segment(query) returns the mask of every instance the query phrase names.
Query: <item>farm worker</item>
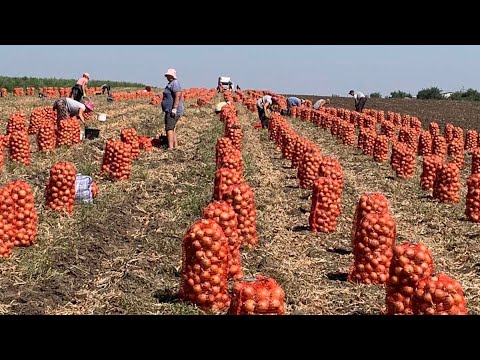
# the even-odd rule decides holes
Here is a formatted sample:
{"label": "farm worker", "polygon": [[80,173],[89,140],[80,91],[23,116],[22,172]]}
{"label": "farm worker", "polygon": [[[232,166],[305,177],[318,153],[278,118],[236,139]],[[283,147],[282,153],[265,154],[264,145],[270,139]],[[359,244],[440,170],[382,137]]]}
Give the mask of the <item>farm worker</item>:
{"label": "farm worker", "polygon": [[101,86],[102,94],[106,94],[104,93],[107,92],[107,95],[110,96],[111,94],[111,88],[109,84],[104,84]]}
{"label": "farm worker", "polygon": [[67,119],[75,116],[85,125],[84,113],[94,112],[94,103],[90,101],[86,101],[84,104],[68,97],[61,97],[55,101],[53,105],[53,109],[57,111],[57,123],[64,119]]}
{"label": "farm worker", "polygon": [[291,108],[295,106],[299,107],[300,106],[304,104],[305,100],[301,99],[297,97],[291,96],[286,99],[287,105],[287,114],[290,114]]}
{"label": "farm worker", "polygon": [[319,99],[313,106],[314,109],[316,110],[320,109],[320,108],[325,106],[326,104],[330,104],[330,100],[328,99]]}
{"label": "farm worker", "polygon": [[269,95],[266,95],[258,99],[257,104],[257,109],[262,128],[264,129],[268,128],[269,114],[270,111],[272,111],[272,107],[274,103],[276,104],[278,103],[277,99]]}
{"label": "farm worker", "polygon": [[90,77],[89,73],[83,73],[82,78],[78,79],[76,84],[72,87],[69,97],[77,101],[81,101],[82,97],[86,95],[86,91],[88,82],[90,78]]}
{"label": "farm worker", "polygon": [[360,112],[360,113],[363,112],[363,109],[367,100],[366,96],[361,92],[359,91],[350,90],[349,95],[353,96],[355,101],[355,111]]}
{"label": "farm worker", "polygon": [[215,109],[215,113],[218,114],[220,113],[223,107],[228,105],[231,103],[229,102],[221,102],[217,104],[216,103]]}
{"label": "farm worker", "polygon": [[146,86],[145,89],[146,92],[151,92],[151,87],[150,86]]}
{"label": "farm worker", "polygon": [[165,129],[167,136],[168,146],[168,150],[174,150],[178,145],[175,130],[176,125],[179,119],[184,114],[183,97],[182,87],[177,79],[176,70],[170,67],[164,75],[167,79],[168,83],[164,89],[161,105],[162,109],[165,114]]}

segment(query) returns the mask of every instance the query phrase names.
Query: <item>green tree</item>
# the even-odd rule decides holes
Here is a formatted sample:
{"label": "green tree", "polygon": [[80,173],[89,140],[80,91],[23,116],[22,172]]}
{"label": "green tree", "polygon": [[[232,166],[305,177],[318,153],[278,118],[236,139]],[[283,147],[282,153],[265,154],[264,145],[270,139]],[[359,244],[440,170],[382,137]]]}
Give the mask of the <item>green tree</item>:
{"label": "green tree", "polygon": [[[0,76],[0,88],[6,88],[8,92],[12,92],[14,88],[21,88],[32,87],[36,88],[43,87],[71,87],[75,83],[77,79],[68,79],[46,78],[18,77],[12,77]],[[146,84],[124,82],[104,80],[92,80],[94,81],[89,81],[88,85],[91,87],[98,87],[105,83],[109,84],[113,87],[123,87],[144,88]]]}
{"label": "green tree", "polygon": [[453,92],[449,98],[449,100],[453,100],[474,101],[480,101],[480,93],[476,90],[469,88],[468,90],[464,91]]}
{"label": "green tree", "polygon": [[409,93],[404,92],[399,90],[396,91],[390,93],[390,95],[391,98],[412,98],[412,95]]}
{"label": "green tree", "polygon": [[433,87],[429,88],[420,90],[417,94],[417,99],[435,99],[439,100],[444,99],[444,98],[442,94],[442,90],[437,87]]}
{"label": "green tree", "polygon": [[370,94],[370,98],[382,98],[382,97],[381,93],[377,92],[372,93]]}

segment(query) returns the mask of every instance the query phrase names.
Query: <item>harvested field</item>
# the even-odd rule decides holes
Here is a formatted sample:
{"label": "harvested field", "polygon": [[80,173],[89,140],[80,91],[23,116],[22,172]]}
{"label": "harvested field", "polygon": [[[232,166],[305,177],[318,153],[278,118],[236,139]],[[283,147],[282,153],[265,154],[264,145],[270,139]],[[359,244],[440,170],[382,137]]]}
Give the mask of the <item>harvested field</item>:
{"label": "harvested field", "polygon": [[[71,148],[58,149],[48,154],[32,153],[32,166],[27,167],[7,161],[0,177],[2,186],[16,179],[24,180],[33,187],[39,217],[39,231],[36,243],[29,248],[15,248],[12,257],[0,261],[0,314],[206,314],[195,306],[178,300],[176,294],[180,281],[181,255],[181,238],[212,198],[216,139],[223,135],[223,125],[213,113],[213,105],[198,107],[187,101],[185,116],[178,126],[179,149],[171,152],[156,148],[152,153],[144,153],[133,163],[131,179],[120,182],[111,182],[98,176],[106,139],[119,136],[121,128],[134,126],[139,134],[154,137],[162,131],[163,121],[158,106],[148,105],[148,99],[132,100],[110,104],[102,95],[95,99],[97,110],[109,115],[106,123],[93,122],[101,131],[100,139],[84,142]],[[467,221],[464,214],[466,185],[470,161],[469,155],[462,173],[461,203],[454,205],[440,204],[419,188],[420,165],[417,161],[417,176],[412,180],[398,179],[388,163],[378,164],[355,148],[344,146],[326,131],[298,119],[287,118],[296,133],[319,144],[323,155],[334,157],[342,164],[345,180],[342,202],[342,213],[338,220],[337,232],[329,234],[312,233],[307,229],[312,192],[298,188],[296,173],[268,138],[267,132],[253,128],[258,116],[239,103],[235,103],[243,132],[243,153],[246,180],[255,192],[259,244],[255,249],[241,251],[246,276],[260,274],[273,277],[285,290],[287,314],[380,314],[385,308],[385,287],[377,285],[362,285],[346,282],[346,275],[352,261],[350,234],[356,203],[363,192],[382,192],[387,198],[397,226],[397,241],[425,242],[433,254],[435,270],[451,276],[462,285],[470,314],[480,314],[480,244],[480,225]],[[52,213],[43,209],[44,191],[49,169],[57,161],[72,161],[79,172],[93,176],[101,189],[94,205],[77,205],[71,217]],[[442,108],[451,101],[433,102],[415,100],[369,99],[368,108],[409,114],[442,122],[451,122],[469,130],[476,120],[475,103],[465,102]],[[4,127],[9,114],[19,109],[27,113],[36,107],[49,105],[51,101],[25,97],[0,99],[0,126]],[[331,106],[353,108],[351,98],[332,98]]]}
{"label": "harvested field", "polygon": [[[433,120],[443,127],[448,122],[454,123],[456,126],[460,126],[465,130],[471,129],[480,130],[480,102],[476,101],[429,100],[405,99],[389,99],[369,98],[366,103],[365,108],[379,110],[396,112],[418,117],[422,122],[424,128],[428,127],[429,122]],[[330,99],[331,102],[329,106],[348,109],[355,110],[353,97],[325,97],[302,95],[298,96],[312,100],[314,104],[319,98]]]}

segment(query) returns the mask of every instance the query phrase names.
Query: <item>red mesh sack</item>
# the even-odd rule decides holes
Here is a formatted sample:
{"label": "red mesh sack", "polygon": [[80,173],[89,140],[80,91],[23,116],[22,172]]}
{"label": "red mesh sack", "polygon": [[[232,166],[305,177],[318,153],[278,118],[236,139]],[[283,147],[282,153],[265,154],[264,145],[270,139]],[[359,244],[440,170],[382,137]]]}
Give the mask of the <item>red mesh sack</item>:
{"label": "red mesh sack", "polygon": [[228,277],[237,280],[241,279],[244,275],[243,273],[240,249],[241,244],[239,240],[237,216],[232,207],[226,201],[214,201],[207,205],[202,214],[203,218],[208,219],[212,219],[221,226],[225,236],[227,239],[229,248],[228,259]]}
{"label": "red mesh sack", "polygon": [[285,295],[283,290],[280,286],[273,278],[257,275],[255,279],[246,279],[240,282],[236,282],[233,288],[231,305],[227,314],[236,315],[285,315],[285,303],[284,299]]}
{"label": "red mesh sack", "polygon": [[228,267],[228,242],[221,227],[212,219],[202,219],[196,221],[187,231],[184,236],[182,242],[182,264],[181,281],[179,293],[180,298],[195,304],[200,308],[207,311],[217,312],[228,309],[230,305],[230,296],[227,289]]}
{"label": "red mesh sack", "polygon": [[437,275],[425,278],[420,280],[414,293],[412,304],[414,314],[419,315],[467,315],[468,313],[466,302],[461,285],[455,280],[444,274],[437,274]]}
{"label": "red mesh sack", "polygon": [[393,247],[393,256],[389,272],[389,278],[386,289],[386,304],[387,314],[391,315],[396,314],[413,314],[412,300],[414,292],[420,279],[432,275],[434,271],[433,258],[427,247],[423,243],[413,244],[407,242]]}

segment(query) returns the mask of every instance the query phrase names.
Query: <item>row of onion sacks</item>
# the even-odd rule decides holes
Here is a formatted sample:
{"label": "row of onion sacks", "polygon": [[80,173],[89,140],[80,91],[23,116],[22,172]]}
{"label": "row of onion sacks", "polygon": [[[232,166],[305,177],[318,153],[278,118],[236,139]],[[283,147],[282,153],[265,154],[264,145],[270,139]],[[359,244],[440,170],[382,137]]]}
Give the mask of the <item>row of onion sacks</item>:
{"label": "row of onion sacks", "polygon": [[[283,290],[272,280],[260,278],[253,283],[243,278],[243,274],[234,274],[230,272],[232,263],[229,257],[230,250],[227,238],[221,227],[208,212],[212,211],[213,207],[207,207],[204,214],[209,218],[197,220],[187,231],[182,240],[182,263],[181,280],[179,292],[179,298],[194,304],[203,310],[212,313],[249,314],[284,314],[284,297]],[[233,294],[229,291],[228,280],[236,275],[237,279],[233,285]]]}

